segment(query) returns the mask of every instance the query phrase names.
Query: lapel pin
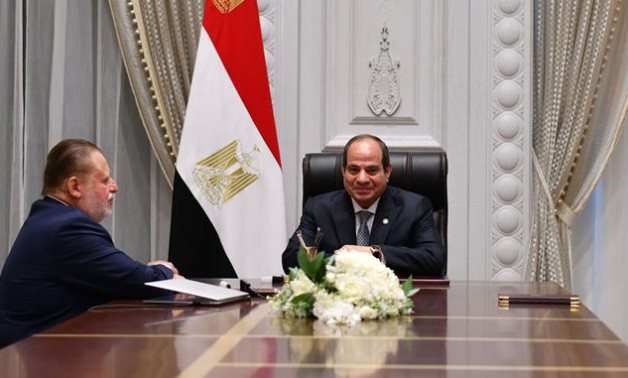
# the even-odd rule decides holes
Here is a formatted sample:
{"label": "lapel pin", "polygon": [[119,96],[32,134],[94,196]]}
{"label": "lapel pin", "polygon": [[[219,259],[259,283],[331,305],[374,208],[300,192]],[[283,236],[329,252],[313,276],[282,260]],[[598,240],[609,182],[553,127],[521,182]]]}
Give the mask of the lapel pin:
{"label": "lapel pin", "polygon": [[383,224],[385,225],[389,223],[389,222],[388,218],[384,218],[382,221]]}

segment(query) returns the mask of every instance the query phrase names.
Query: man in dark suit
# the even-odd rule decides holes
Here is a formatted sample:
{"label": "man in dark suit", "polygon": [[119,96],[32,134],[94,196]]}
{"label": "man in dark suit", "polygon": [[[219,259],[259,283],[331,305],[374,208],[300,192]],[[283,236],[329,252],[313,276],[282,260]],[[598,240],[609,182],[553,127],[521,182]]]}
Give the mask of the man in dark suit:
{"label": "man in dark suit", "polygon": [[109,234],[99,223],[112,213],[113,195],[119,190],[115,181],[111,176],[107,161],[98,147],[88,141],[72,139],[59,142],[49,153],[44,173],[43,198],[34,202],[28,217],[18,235],[4,265],[0,279],[0,347],[36,332],[41,331],[114,298],[139,298],[164,295],[162,290],[146,286],[145,282],[168,279],[179,276],[177,270],[170,262],[156,261],[145,265],[134,260],[115,247]]}
{"label": "man in dark suit", "polygon": [[291,238],[282,256],[283,267],[286,272],[292,267],[297,266],[297,255],[300,245],[296,232],[301,231],[305,244],[313,245],[317,230],[324,234],[318,249],[330,254],[341,248],[353,252],[363,252],[372,253],[377,256],[400,277],[411,275],[441,275],[445,259],[439,236],[434,227],[432,206],[428,198],[387,185],[392,170],[388,149],[384,142],[375,136],[364,134],[351,138],[344,147],[342,163],[344,190],[331,192],[312,197],[306,202],[298,229]]}

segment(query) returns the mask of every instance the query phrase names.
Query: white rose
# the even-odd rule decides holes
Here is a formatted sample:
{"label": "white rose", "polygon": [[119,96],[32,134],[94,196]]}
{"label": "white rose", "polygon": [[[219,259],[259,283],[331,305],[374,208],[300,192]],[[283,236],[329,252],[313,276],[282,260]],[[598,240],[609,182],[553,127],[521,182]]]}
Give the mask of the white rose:
{"label": "white rose", "polygon": [[406,299],[405,294],[402,289],[398,287],[393,293],[393,298],[400,301]]}
{"label": "white rose", "polygon": [[345,274],[337,275],[335,285],[341,297],[347,300],[353,301],[361,299],[368,300],[371,298],[371,289],[368,281],[360,277]]}
{"label": "white rose", "polygon": [[290,287],[293,293],[293,296],[297,296],[305,293],[309,293],[315,291],[316,287],[312,281],[304,274],[298,274],[295,280],[290,281]]}
{"label": "white rose", "polygon": [[371,307],[369,306],[361,306],[358,311],[358,313],[363,320],[367,319],[370,320],[375,319],[377,316],[377,311]]}
{"label": "white rose", "polygon": [[349,302],[348,302],[328,293],[319,291],[315,294],[316,300],[313,310],[313,314],[320,320],[330,325],[341,324],[353,325],[360,321],[360,318],[356,311],[355,307]]}
{"label": "white rose", "polygon": [[336,275],[335,274],[335,273],[327,271],[325,278],[327,282],[332,283],[334,283]]}

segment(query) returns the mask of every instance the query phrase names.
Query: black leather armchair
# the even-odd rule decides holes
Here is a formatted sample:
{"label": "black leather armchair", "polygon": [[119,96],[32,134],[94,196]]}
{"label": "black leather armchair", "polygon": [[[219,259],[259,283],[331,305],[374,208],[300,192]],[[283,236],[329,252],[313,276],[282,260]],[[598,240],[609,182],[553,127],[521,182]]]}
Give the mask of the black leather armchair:
{"label": "black leather armchair", "polygon": [[[430,151],[407,152],[390,152],[392,168],[389,184],[396,187],[423,195],[431,200],[434,211],[434,222],[441,237],[446,257],[447,253],[447,219],[448,215],[447,192],[447,176],[448,170],[446,154],[441,150],[428,150]],[[306,154],[302,162],[303,182],[303,206],[309,197],[331,191],[343,189],[342,167],[341,163],[342,153],[316,153]],[[443,276],[446,276],[446,264],[444,264]]]}

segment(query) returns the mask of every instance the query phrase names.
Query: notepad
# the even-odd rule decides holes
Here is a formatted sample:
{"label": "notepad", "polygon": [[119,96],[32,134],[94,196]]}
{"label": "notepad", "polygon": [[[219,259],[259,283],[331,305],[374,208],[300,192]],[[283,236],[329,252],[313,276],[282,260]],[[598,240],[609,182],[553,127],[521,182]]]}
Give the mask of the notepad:
{"label": "notepad", "polygon": [[171,279],[159,281],[147,282],[146,285],[190,295],[183,298],[177,298],[174,296],[163,297],[145,300],[146,303],[179,304],[217,305],[243,300],[249,298],[249,294],[245,292],[214,285],[186,279]]}

